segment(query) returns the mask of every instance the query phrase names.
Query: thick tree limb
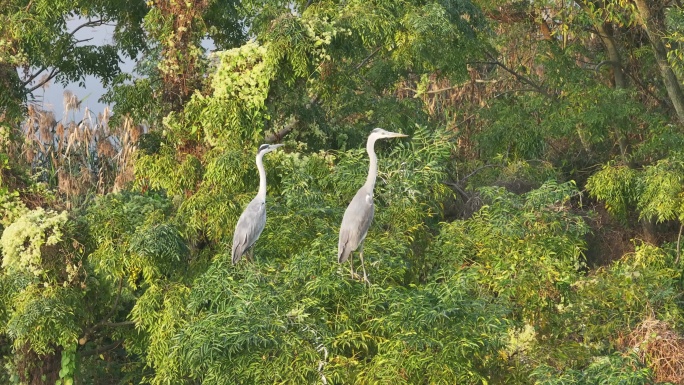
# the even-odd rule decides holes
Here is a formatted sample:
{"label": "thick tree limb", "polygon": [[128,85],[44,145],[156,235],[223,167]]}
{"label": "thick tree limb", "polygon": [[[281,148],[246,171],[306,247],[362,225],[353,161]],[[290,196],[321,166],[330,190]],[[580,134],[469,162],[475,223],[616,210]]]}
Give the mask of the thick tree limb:
{"label": "thick tree limb", "polygon": [[657,13],[662,11],[656,10],[656,14],[652,14],[651,3],[645,0],[634,0],[637,9],[640,22],[650,41],[656,60],[658,64],[665,87],[676,112],[678,120],[684,124],[684,93],[676,76],[668,61],[667,54],[667,49],[662,38],[665,34],[665,28],[662,21],[663,15]]}

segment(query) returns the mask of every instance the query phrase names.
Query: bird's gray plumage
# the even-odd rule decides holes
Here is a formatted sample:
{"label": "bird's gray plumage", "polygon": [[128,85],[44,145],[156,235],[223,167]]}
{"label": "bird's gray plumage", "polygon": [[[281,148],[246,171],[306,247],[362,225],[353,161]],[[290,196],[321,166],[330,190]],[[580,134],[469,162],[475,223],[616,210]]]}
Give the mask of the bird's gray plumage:
{"label": "bird's gray plumage", "polygon": [[[338,247],[338,262],[343,263],[347,261],[355,250],[359,249],[359,253],[364,274],[364,280],[368,281],[363,262],[363,244],[374,215],[373,191],[377,175],[377,157],[374,151],[374,145],[376,140],[385,138],[406,137],[406,135],[390,132],[377,127],[371,133],[368,138],[366,147],[369,157],[369,172],[365,183],[357,192],[345,211],[340,228]],[[350,268],[353,276],[354,275],[352,262],[350,260]]]}
{"label": "bird's gray plumage", "polygon": [[365,184],[356,194],[350,203],[344,214],[340,231],[338,246],[338,262],[342,263],[346,262],[349,256],[364,240],[366,236],[374,215],[373,188],[368,189]]}
{"label": "bird's gray plumage", "polygon": [[260,146],[256,156],[256,162],[259,173],[260,181],[259,189],[257,195],[247,206],[241,215],[237,223],[235,228],[232,246],[232,263],[236,264],[239,260],[254,244],[264,229],[266,221],[266,208],[265,204],[266,194],[266,175],[263,163],[263,156],[283,145],[281,144],[272,145],[264,144]]}

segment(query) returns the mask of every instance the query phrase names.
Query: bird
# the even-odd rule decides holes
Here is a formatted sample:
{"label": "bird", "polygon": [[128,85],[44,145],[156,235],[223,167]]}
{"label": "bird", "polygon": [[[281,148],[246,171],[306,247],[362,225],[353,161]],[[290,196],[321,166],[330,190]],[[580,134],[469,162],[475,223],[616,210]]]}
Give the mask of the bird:
{"label": "bird", "polygon": [[340,227],[338,247],[338,262],[343,263],[350,259],[350,271],[353,279],[355,275],[353,268],[352,253],[358,249],[364,276],[364,282],[369,283],[363,260],[363,244],[374,215],[373,191],[377,175],[377,157],[374,151],[374,147],[376,140],[381,139],[403,137],[407,137],[407,135],[387,131],[381,128],[375,128],[371,132],[368,138],[366,147],[370,160],[368,176],[365,183],[357,192],[346,209]]}
{"label": "bird", "polygon": [[237,264],[246,251],[250,250],[263,231],[266,221],[266,209],[265,205],[266,195],[266,175],[263,163],[263,156],[267,153],[273,151],[282,146],[282,144],[276,144],[272,145],[266,144],[262,144],[257,151],[256,162],[259,174],[260,183],[258,192],[256,196],[247,206],[239,218],[234,232],[231,255],[233,264]]}

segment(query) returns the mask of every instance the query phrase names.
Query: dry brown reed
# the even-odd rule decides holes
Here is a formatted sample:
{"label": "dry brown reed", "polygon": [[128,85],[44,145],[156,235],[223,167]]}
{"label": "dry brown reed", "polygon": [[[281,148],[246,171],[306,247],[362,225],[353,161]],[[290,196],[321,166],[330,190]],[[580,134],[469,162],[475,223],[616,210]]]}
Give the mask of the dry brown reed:
{"label": "dry brown reed", "polygon": [[671,382],[677,384],[684,384],[684,337],[677,333],[665,322],[650,317],[643,321],[624,338],[620,340],[621,347],[630,349],[636,352],[642,361],[651,368],[655,376],[656,382],[661,383]]}
{"label": "dry brown reed", "polygon": [[81,111],[80,110],[81,101],[79,101],[78,97],[69,90],[65,90],[63,93],[63,101],[64,115],[65,117],[71,112]]}
{"label": "dry brown reed", "polygon": [[135,153],[137,141],[143,133],[143,129],[133,123],[132,119],[126,117],[121,125],[115,127],[109,126],[111,111],[107,108],[96,116],[86,107],[83,113],[82,119],[78,122],[68,118],[69,113],[80,110],[80,100],[69,91],[64,91],[65,118],[57,123],[53,111],[45,111],[34,105],[30,105],[22,129],[25,141],[21,144],[22,158],[41,179],[56,188],[58,192],[67,198],[66,205],[71,206],[89,192],[105,193],[124,188],[133,178],[132,160]]}

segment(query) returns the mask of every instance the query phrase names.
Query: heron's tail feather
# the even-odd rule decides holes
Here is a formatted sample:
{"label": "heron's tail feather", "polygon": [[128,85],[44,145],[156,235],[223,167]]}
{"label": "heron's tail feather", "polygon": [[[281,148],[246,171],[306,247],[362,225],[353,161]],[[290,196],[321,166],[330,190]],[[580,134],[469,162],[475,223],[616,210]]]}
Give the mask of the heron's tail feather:
{"label": "heron's tail feather", "polygon": [[235,247],[238,245],[234,245],[232,249],[231,255],[232,259],[232,264],[234,265],[238,263],[242,254],[243,253],[238,252],[238,247]]}
{"label": "heron's tail feather", "polygon": [[338,248],[338,263],[342,263],[346,262],[349,256],[350,252],[347,252],[345,249],[345,245],[341,244]]}

